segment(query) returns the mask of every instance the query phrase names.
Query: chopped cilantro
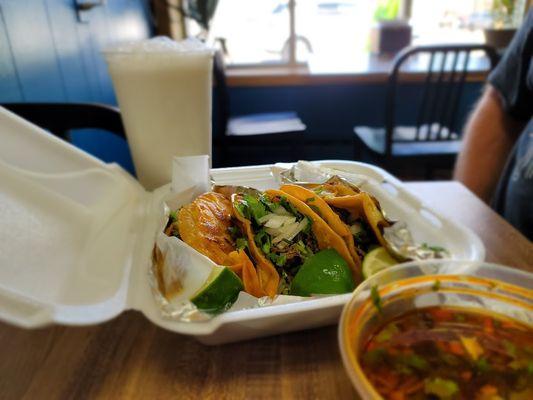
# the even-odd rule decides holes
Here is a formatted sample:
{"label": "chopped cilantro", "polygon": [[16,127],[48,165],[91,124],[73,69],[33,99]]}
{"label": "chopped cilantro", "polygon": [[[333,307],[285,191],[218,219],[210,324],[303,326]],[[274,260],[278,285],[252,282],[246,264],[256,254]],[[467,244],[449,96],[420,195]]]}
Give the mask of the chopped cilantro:
{"label": "chopped cilantro", "polygon": [[170,223],[172,223],[176,221],[177,220],[177,216],[178,210],[174,210],[169,213],[169,219]]}
{"label": "chopped cilantro", "polygon": [[400,332],[398,328],[395,323],[390,323],[383,329],[382,329],[376,337],[376,342],[381,343],[385,342],[389,340]]}
{"label": "chopped cilantro", "polygon": [[404,356],[404,357],[402,361],[408,366],[420,371],[424,371],[428,369],[429,366],[427,361],[423,358],[414,353]]}
{"label": "chopped cilantro", "polygon": [[299,216],[300,214],[296,208],[291,204],[285,196],[280,196],[280,204],[289,212],[295,216]]}
{"label": "chopped cilantro", "polygon": [[278,255],[275,253],[269,253],[268,256],[269,259],[273,262],[279,267],[283,267],[285,264],[287,260],[286,255],[284,254]]}
{"label": "chopped cilantro", "polygon": [[311,231],[313,223],[312,219],[311,219],[308,217],[306,217],[308,222],[304,229],[301,231],[305,234],[309,234]]}
{"label": "chopped cilantro", "polygon": [[241,237],[236,239],[236,246],[237,250],[243,250],[243,249],[248,247],[248,241],[244,238]]}
{"label": "chopped cilantro", "polygon": [[281,267],[281,266],[285,265],[287,258],[286,259],[286,254],[281,254],[280,256],[279,254],[277,261],[276,260],[276,265]]}
{"label": "chopped cilantro", "polygon": [[266,208],[272,212],[274,212],[279,206],[279,204],[272,202],[264,195],[259,196],[259,200]]}
{"label": "chopped cilantro", "polygon": [[311,198],[307,198],[306,201],[307,202],[313,202],[317,199],[314,197],[309,197]]}
{"label": "chopped cilantro", "polygon": [[379,365],[385,360],[386,356],[386,350],[382,348],[378,348],[365,352],[362,357],[364,362],[364,363],[368,364],[371,366],[377,366]]}
{"label": "chopped cilantro", "polygon": [[247,203],[244,201],[238,201],[237,203],[236,201],[235,207],[240,214],[245,218],[247,219],[251,219],[251,215],[250,210]]}
{"label": "chopped cilantro", "polygon": [[244,194],[244,199],[246,202],[249,208],[251,217],[253,217],[256,223],[259,224],[259,219],[265,216],[267,213],[266,207],[256,198],[250,195],[246,194],[245,196]]}
{"label": "chopped cilantro", "polygon": [[261,228],[256,234],[254,238],[254,240],[257,246],[262,249],[262,250],[265,254],[269,254],[271,250],[271,239],[264,228]]}
{"label": "chopped cilantro", "polygon": [[445,379],[438,377],[433,378],[428,378],[424,380],[424,393],[427,395],[433,395],[441,399],[445,399],[452,398],[459,390],[459,385],[454,381],[449,379]]}
{"label": "chopped cilantro", "polygon": [[233,239],[235,239],[239,236],[240,232],[238,228],[235,226],[231,226],[228,228],[228,232]]}
{"label": "chopped cilantro", "polygon": [[504,339],[503,342],[504,348],[505,346],[506,351],[511,357],[515,358],[517,353],[517,350],[516,345],[508,340]]}
{"label": "chopped cilantro", "polygon": [[380,314],[382,311],[382,300],[379,293],[377,286],[378,285],[373,285],[371,289],[371,299],[373,304]]}
{"label": "chopped cilantro", "polygon": [[443,252],[447,252],[447,251],[444,247],[438,246],[429,245],[429,244],[424,242],[424,243],[421,244],[421,249],[425,250],[429,250],[438,253]]}
{"label": "chopped cilantro", "polygon": [[299,240],[295,245],[295,246],[299,253],[302,258],[305,259],[312,255],[314,255],[313,254],[312,250],[307,247],[302,240]]}
{"label": "chopped cilantro", "polygon": [[490,370],[490,366],[486,358],[482,357],[478,359],[475,364],[475,369],[476,369],[478,373],[485,373],[489,371]]}
{"label": "chopped cilantro", "polygon": [[288,275],[284,270],[280,270],[281,277],[278,289],[278,293],[287,295],[290,294],[290,287],[291,279]]}

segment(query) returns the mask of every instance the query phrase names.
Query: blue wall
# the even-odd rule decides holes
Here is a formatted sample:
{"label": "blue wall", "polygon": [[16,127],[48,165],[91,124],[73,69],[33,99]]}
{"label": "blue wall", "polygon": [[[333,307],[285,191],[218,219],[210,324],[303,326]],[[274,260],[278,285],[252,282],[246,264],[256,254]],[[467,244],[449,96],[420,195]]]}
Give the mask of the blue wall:
{"label": "blue wall", "polygon": [[[83,13],[82,17],[85,22],[78,20],[73,0],[0,0],[0,103],[13,102],[94,102],[115,104],[116,100],[104,60],[100,53],[101,49],[121,41],[142,39],[151,36],[152,32],[147,0],[108,0],[106,4]],[[73,143],[108,161],[117,161],[129,170],[133,169],[128,149],[124,142],[106,132],[74,132]]]}

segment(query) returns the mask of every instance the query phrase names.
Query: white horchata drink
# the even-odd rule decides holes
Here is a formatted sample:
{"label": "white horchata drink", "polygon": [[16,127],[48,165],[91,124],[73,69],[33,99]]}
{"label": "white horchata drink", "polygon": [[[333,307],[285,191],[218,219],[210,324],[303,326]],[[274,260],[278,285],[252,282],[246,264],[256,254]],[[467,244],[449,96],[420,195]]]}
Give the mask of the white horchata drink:
{"label": "white horchata drink", "polygon": [[177,42],[165,37],[158,37],[148,40],[120,45],[104,51],[112,79],[139,181],[145,188],[150,190],[169,182],[171,178],[172,158],[176,156],[211,155],[211,93],[213,52],[200,41],[189,39]]}

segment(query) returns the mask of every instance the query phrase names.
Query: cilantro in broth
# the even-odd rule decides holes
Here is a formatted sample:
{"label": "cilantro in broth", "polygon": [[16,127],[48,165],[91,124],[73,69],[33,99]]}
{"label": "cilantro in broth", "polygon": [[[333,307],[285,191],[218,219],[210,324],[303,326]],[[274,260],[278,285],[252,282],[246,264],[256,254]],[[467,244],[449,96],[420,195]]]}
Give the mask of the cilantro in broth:
{"label": "cilantro in broth", "polygon": [[371,289],[371,299],[373,304],[379,313],[382,313],[382,301],[381,297],[379,293],[378,287],[377,285],[373,285]]}

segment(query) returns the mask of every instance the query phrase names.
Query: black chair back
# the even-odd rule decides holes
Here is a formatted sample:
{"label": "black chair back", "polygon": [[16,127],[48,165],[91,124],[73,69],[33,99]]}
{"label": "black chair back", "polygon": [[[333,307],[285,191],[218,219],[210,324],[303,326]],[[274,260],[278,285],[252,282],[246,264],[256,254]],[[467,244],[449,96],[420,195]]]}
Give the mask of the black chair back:
{"label": "black chair back", "polygon": [[25,119],[49,131],[53,134],[69,142],[71,141],[69,131],[75,129],[81,129],[90,128],[106,130],[122,138],[126,139],[125,133],[119,109],[108,105],[89,103],[7,103],[2,106]]}
{"label": "black chair back", "polygon": [[[496,51],[491,46],[481,45],[435,45],[431,46],[419,46],[406,48],[399,53],[393,62],[393,66],[389,74],[388,80],[385,117],[386,138],[385,149],[385,156],[391,156],[393,142],[408,141],[418,141],[422,142],[433,141],[443,141],[459,139],[456,134],[458,108],[462,95],[465,81],[468,74],[472,72],[469,68],[472,52],[484,52],[489,62],[489,71],[497,64],[498,58]],[[402,73],[401,69],[407,61],[424,54],[429,55],[428,67],[421,72],[425,75],[416,123],[416,131],[413,137],[408,140],[396,138],[394,134],[396,123],[396,107],[398,87],[402,80]]]}
{"label": "black chair back", "polygon": [[218,127],[221,130],[220,135],[225,137],[230,115],[230,106],[228,86],[227,86],[225,70],[225,65],[222,52],[218,51],[214,54],[213,67],[213,75],[216,93],[216,101],[215,105],[217,112]]}

